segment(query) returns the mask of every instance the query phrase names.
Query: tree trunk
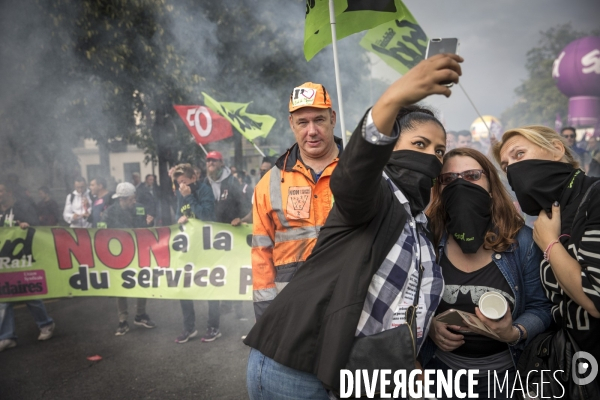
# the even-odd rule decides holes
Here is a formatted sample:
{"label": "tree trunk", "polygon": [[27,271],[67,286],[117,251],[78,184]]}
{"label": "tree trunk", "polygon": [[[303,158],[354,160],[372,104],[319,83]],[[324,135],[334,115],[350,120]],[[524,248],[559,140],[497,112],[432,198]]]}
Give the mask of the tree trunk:
{"label": "tree trunk", "polygon": [[158,160],[158,174],[160,183],[159,198],[161,210],[161,225],[165,226],[174,223],[171,216],[171,210],[174,203],[174,196],[171,179],[168,175],[168,169],[173,160],[170,148],[172,144],[167,133],[167,120],[166,116],[169,109],[168,104],[161,107],[157,107],[155,111],[155,120],[151,129],[154,142],[155,141]]}
{"label": "tree trunk", "polygon": [[232,164],[233,165],[237,167],[239,169],[245,169],[243,155],[242,140],[244,140],[242,136],[242,135],[237,132],[234,132],[234,160]]}
{"label": "tree trunk", "polygon": [[164,226],[173,224],[174,222],[171,217],[171,207],[173,198],[172,183],[170,178],[168,175],[168,163],[163,151],[159,147],[158,152],[158,173],[160,184],[159,197],[161,213],[161,219],[160,224]]}
{"label": "tree trunk", "polygon": [[[99,160],[100,176],[107,177],[111,176],[110,165],[110,150],[108,145],[108,141],[105,139],[97,140],[97,144],[99,152]],[[88,177],[91,178],[93,177]]]}

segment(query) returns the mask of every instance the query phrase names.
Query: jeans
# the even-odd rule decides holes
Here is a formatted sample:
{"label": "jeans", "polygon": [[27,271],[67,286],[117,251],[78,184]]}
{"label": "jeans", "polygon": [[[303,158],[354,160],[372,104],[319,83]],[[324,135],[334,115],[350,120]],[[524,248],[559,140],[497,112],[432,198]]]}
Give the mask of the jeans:
{"label": "jeans", "polygon": [[[188,332],[193,332],[195,329],[195,314],[194,305],[192,300],[180,300],[180,303],[182,311],[184,322],[183,321],[184,330]],[[208,328],[212,328],[219,329],[220,315],[220,301],[208,301]]]}
{"label": "jeans", "polygon": [[[508,400],[514,398],[510,396],[513,385],[515,382],[516,373],[514,366],[507,370],[508,374],[508,385],[505,385],[501,393],[497,385],[494,394],[494,387],[490,388],[489,398],[488,395],[488,376],[477,378],[477,385],[474,386],[473,392],[479,394],[479,399],[489,399]],[[434,356],[424,369],[442,370],[436,373],[443,373],[446,377],[448,372],[445,372],[451,368]],[[460,377],[460,391],[463,393],[468,394],[468,378],[465,374]],[[452,400],[458,397],[447,397],[445,391],[441,391],[442,396],[437,398],[439,400]],[[494,386],[494,378],[493,371],[490,371],[490,384]],[[504,376],[506,371],[496,371],[501,381]],[[453,381],[453,386],[452,386],[455,395],[457,393]],[[438,389],[431,389],[433,394]],[[522,393],[515,389],[515,394]],[[521,387],[517,382],[516,388]]]}
{"label": "jeans", "polygon": [[209,300],[208,303],[208,328],[212,328],[219,329],[220,319],[220,300]]}
{"label": "jeans", "polygon": [[264,355],[256,349],[252,349],[248,360],[247,371],[247,387],[250,400],[329,400],[327,392],[315,375],[290,368],[278,363]]}
{"label": "jeans", "polygon": [[192,300],[180,300],[181,310],[182,308],[184,330],[188,332],[194,332],[195,328],[195,314],[194,305]]}
{"label": "jeans", "polygon": [[[128,316],[128,301],[126,297],[118,297],[117,302],[119,322],[123,322],[127,320]],[[146,308],[147,298],[137,298],[137,306],[136,315],[141,315],[146,314]]]}
{"label": "jeans", "polygon": [[[14,312],[12,303],[0,303],[0,340],[9,339],[16,339],[15,329]],[[48,315],[44,303],[40,300],[31,300],[25,302],[37,325],[40,329],[45,326],[51,325],[53,322],[52,318]]]}

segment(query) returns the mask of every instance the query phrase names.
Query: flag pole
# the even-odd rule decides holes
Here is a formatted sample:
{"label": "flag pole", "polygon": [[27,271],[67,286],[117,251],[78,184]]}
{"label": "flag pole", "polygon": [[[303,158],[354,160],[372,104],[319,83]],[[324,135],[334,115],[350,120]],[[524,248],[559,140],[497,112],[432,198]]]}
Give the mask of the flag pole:
{"label": "flag pole", "polygon": [[262,156],[264,159],[265,155],[260,149],[253,141],[249,140],[249,141]]}
{"label": "flag pole", "polygon": [[488,137],[491,138],[492,134],[490,129],[485,121],[483,117],[469,96],[466,91],[460,83],[458,85],[464,93],[470,103],[480,118],[486,128],[488,132]]}
{"label": "flag pole", "polygon": [[339,112],[339,118],[342,135],[343,146],[347,145],[347,138],[344,120],[343,104],[342,97],[342,91],[339,73],[339,64],[337,50],[336,25],[335,9],[334,4],[334,0],[329,0],[329,8],[331,31],[333,52],[334,62],[334,69],[336,82],[338,102]]}
{"label": "flag pole", "polygon": [[205,155],[206,155],[208,154],[204,146],[200,143],[198,143],[202,150],[204,151]]}

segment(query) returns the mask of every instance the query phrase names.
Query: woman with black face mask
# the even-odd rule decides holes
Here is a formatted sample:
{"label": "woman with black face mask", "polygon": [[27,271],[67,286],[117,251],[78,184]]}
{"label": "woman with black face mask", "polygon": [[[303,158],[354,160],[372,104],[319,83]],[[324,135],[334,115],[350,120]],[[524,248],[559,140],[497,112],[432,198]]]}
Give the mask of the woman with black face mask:
{"label": "woman with black face mask", "polygon": [[[522,346],[547,328],[551,324],[550,303],[544,294],[540,281],[539,269],[542,253],[533,241],[532,232],[514,207],[492,163],[481,152],[466,148],[459,148],[446,153],[441,174],[437,179],[431,206],[427,212],[437,248],[437,258],[442,270],[445,284],[443,296],[435,315],[439,315],[451,308],[475,314],[499,337],[495,339],[471,332],[464,327],[446,324],[433,318],[428,341],[422,353],[425,369],[444,370],[479,369],[478,383],[473,391],[482,397],[488,397],[488,371],[494,371],[502,379],[507,375],[509,384],[502,392],[498,391],[495,398],[509,399],[515,376],[516,366]],[[510,310],[499,320],[487,319],[478,308],[479,299],[485,292],[495,292],[503,295]],[[461,388],[465,393],[468,387],[466,376],[461,381]]]}
{"label": "woman with black face mask", "polygon": [[553,303],[552,316],[558,327],[563,326],[563,319],[566,311],[566,328],[581,350],[592,354],[596,360],[600,360],[600,341],[598,335],[600,327],[600,184],[595,184],[599,179],[586,176],[575,160],[569,147],[561,136],[551,129],[543,126],[529,126],[506,131],[494,148],[494,155],[503,169],[523,211],[530,215],[539,217],[534,224],[533,239],[544,254],[540,274],[546,294]]}
{"label": "woman with black face mask", "polygon": [[[430,322],[441,296],[443,282],[426,226],[427,221],[423,211],[428,203],[434,179],[440,173],[446,140],[444,128],[429,110],[409,106],[431,94],[450,94],[449,89],[440,83],[447,79],[458,81],[462,58],[455,55],[439,55],[421,62],[390,87],[359,123],[342,155],[330,181],[334,204],[311,255],[259,318],[244,342],[252,348],[247,369],[247,383],[250,399],[329,399],[327,388],[332,394],[341,392],[340,370],[350,368],[356,354],[366,356],[366,364],[381,362],[381,357],[395,348],[402,353],[395,369],[413,370],[417,366],[415,357],[427,334]],[[402,349],[385,334],[380,352],[358,352],[354,344],[384,333],[407,331],[405,321],[413,319],[404,310],[416,308],[414,323],[415,331]]]}

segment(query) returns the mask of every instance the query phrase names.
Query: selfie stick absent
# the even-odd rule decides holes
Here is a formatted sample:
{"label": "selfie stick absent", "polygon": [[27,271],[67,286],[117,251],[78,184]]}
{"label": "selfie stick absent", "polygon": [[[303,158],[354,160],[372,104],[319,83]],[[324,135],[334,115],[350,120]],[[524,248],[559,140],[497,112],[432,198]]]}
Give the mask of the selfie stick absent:
{"label": "selfie stick absent", "polygon": [[337,51],[336,24],[334,0],[329,0],[329,7],[331,30],[332,43],[334,60],[334,68],[337,90],[338,103],[339,111],[339,117],[343,144],[345,148],[347,142],[347,138],[344,120],[343,104],[342,97],[342,91],[340,79],[339,74],[339,65]]}
{"label": "selfie stick absent", "polygon": [[470,98],[467,93],[463,87],[459,82],[458,85],[462,90],[469,101],[473,107],[488,131],[489,138],[491,139],[492,134],[489,127],[488,126],[483,117],[476,107],[472,100]]}

